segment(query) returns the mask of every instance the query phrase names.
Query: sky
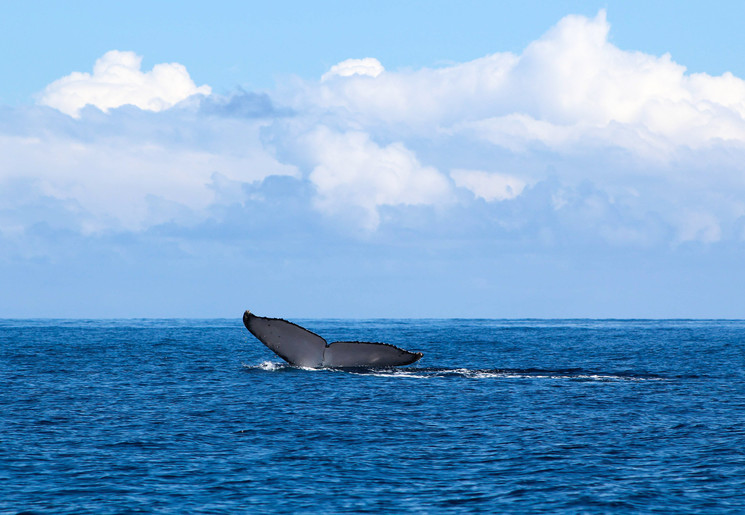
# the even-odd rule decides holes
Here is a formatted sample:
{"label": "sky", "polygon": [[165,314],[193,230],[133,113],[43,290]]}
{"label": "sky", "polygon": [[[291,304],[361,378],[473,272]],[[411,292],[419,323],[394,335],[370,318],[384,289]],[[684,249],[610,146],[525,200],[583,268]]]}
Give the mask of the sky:
{"label": "sky", "polygon": [[486,318],[744,318],[745,311],[745,45],[738,22],[745,16],[742,2],[495,2],[241,2],[125,2],[4,2],[0,32],[0,318],[240,317],[244,310],[286,318],[453,317]]}

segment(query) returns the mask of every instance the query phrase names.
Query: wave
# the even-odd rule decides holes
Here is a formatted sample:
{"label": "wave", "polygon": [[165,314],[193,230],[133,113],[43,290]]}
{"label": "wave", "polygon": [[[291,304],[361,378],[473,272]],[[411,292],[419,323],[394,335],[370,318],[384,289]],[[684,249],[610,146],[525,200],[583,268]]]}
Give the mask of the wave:
{"label": "wave", "polygon": [[663,381],[669,378],[643,372],[610,372],[592,371],[578,368],[564,369],[541,369],[537,368],[515,369],[479,369],[436,367],[425,367],[389,368],[377,369],[373,368],[317,369],[296,367],[286,363],[265,361],[257,365],[242,365],[245,369],[271,372],[294,371],[298,370],[331,373],[343,373],[355,375],[394,378],[423,379],[454,378],[479,379],[542,379],[610,382],[615,381]]}
{"label": "wave", "polygon": [[355,370],[350,373],[365,375],[372,375],[384,377],[437,378],[446,378],[450,377],[476,379],[562,379],[584,381],[599,381],[603,382],[616,381],[653,381],[665,380],[666,378],[645,373],[638,374],[627,372],[601,372],[578,369],[479,369],[457,368],[441,368],[432,367],[428,368],[389,369],[383,370]]}

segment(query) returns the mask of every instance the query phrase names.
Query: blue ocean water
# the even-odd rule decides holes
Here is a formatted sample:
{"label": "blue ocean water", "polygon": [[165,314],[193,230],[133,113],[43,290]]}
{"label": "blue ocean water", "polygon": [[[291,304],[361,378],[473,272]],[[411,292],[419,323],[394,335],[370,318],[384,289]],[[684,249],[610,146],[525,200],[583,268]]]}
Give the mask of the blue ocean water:
{"label": "blue ocean water", "polygon": [[86,514],[91,513],[333,513],[366,512],[741,513],[745,510],[745,321],[433,320],[294,320],[328,339],[382,341],[425,353],[422,360],[404,369],[375,371],[302,370],[285,365],[244,329],[239,316],[232,320],[0,320],[0,513]]}

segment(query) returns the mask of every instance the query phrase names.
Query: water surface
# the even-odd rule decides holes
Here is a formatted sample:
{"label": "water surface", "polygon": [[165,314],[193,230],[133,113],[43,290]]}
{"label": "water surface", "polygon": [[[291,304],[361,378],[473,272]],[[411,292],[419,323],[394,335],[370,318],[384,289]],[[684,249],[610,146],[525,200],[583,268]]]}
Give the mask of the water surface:
{"label": "water surface", "polygon": [[617,513],[640,512],[733,513],[745,511],[745,321],[437,320],[293,320],[332,339],[382,341],[425,353],[421,361],[402,369],[370,371],[304,370],[288,366],[247,333],[238,317],[234,320],[0,320],[0,513],[228,513],[264,511],[281,513],[410,512],[496,512]]}

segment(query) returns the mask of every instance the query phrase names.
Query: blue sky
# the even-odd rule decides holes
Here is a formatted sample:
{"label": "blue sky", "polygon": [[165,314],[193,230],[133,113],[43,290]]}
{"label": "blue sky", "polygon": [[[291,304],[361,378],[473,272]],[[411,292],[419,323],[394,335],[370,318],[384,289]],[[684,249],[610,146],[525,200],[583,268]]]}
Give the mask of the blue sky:
{"label": "blue sky", "polygon": [[34,2],[7,4],[0,20],[0,60],[5,70],[0,92],[0,317],[239,316],[243,309],[282,317],[745,317],[745,45],[738,22],[745,14],[743,3],[587,2],[370,2],[272,3],[129,2],[125,4]]}

